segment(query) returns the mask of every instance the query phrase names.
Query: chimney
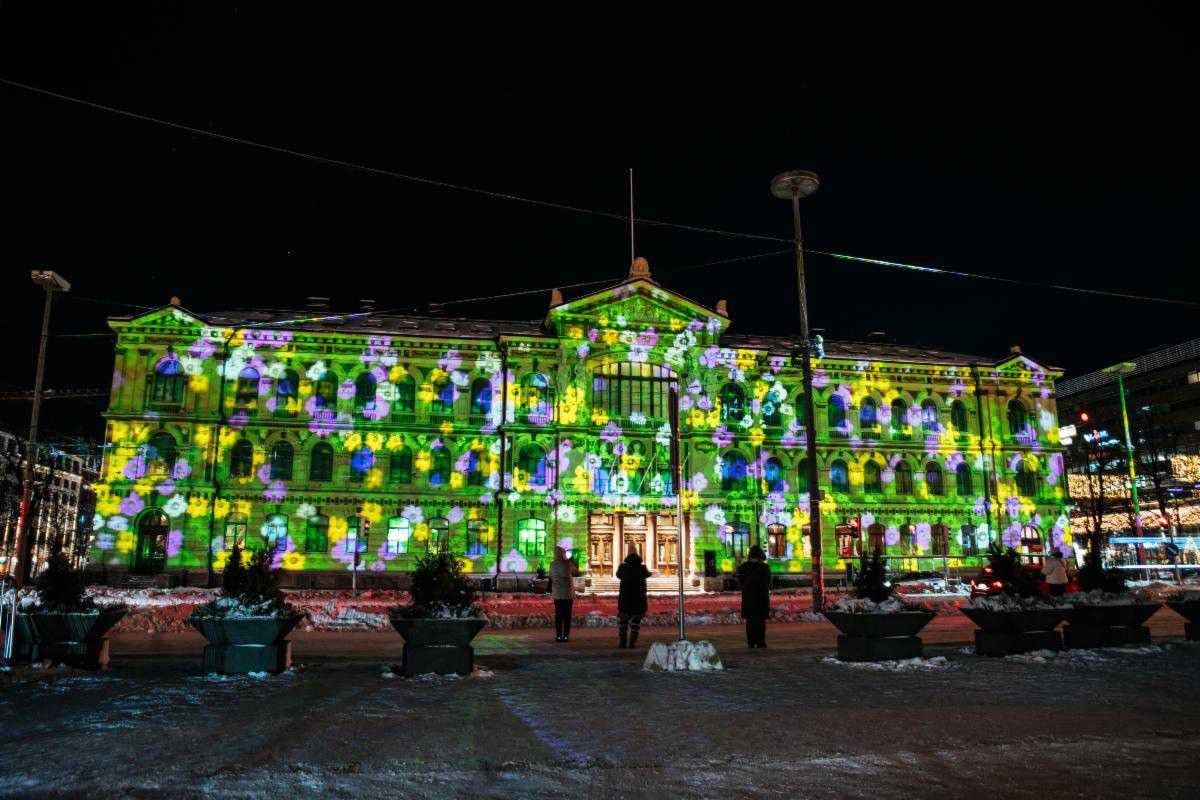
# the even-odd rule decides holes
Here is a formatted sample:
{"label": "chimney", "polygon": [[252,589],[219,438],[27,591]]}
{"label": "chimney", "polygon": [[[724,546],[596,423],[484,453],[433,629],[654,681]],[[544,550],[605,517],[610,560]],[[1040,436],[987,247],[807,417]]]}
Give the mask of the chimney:
{"label": "chimney", "polygon": [[716,309],[717,313],[724,317],[728,317],[727,299],[719,299],[716,305]]}
{"label": "chimney", "polygon": [[560,289],[554,288],[551,293],[550,302],[550,307],[555,307],[563,304],[563,297]]}
{"label": "chimney", "polygon": [[1010,349],[1010,353],[1015,354],[1021,354],[1022,352],[1021,346],[1018,344],[1013,344]]}
{"label": "chimney", "polygon": [[649,279],[651,276],[648,261],[643,257],[637,257],[632,262],[629,275],[629,279]]}
{"label": "chimney", "polygon": [[169,305],[173,307],[177,307],[181,306],[181,299],[177,296],[172,296],[169,301]]}

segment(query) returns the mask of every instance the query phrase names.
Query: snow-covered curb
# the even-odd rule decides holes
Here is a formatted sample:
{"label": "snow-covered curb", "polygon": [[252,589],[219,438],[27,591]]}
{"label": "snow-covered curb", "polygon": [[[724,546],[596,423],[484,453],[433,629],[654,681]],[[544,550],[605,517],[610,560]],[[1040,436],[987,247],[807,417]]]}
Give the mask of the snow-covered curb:
{"label": "snow-covered curb", "polygon": [[899,660],[855,662],[843,661],[831,656],[823,657],[823,663],[834,664],[851,668],[880,671],[903,672],[921,671],[950,668],[957,666],[942,656],[937,656],[926,659],[917,657]]}
{"label": "snow-covered curb", "polygon": [[1009,662],[1023,663],[1088,664],[1110,661],[1108,656],[1123,655],[1160,655],[1167,651],[1158,645],[1145,645],[1143,646],[1089,649],[1067,649],[1059,651],[1045,650],[1037,650],[1026,653],[1006,656],[1005,660]]}
{"label": "snow-covered curb", "polygon": [[979,597],[964,605],[963,608],[974,608],[996,612],[1046,610],[1068,608],[1068,604],[1047,601],[1039,597],[1019,598],[1003,594],[993,596]]}

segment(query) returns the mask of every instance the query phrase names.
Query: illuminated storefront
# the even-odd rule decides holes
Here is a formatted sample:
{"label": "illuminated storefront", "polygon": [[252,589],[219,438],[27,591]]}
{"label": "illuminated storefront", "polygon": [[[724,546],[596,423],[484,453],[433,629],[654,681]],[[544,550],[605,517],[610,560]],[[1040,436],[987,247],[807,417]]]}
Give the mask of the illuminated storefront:
{"label": "illuminated storefront", "polygon": [[[543,322],[517,322],[389,316],[304,318],[302,313],[193,314],[176,305],[110,323],[118,336],[92,566],[109,572],[187,572],[193,582],[222,567],[233,542],[276,545],[279,562],[297,585],[341,583],[358,562],[361,582],[387,584],[429,549],[447,548],[474,573],[527,573],[547,564],[560,543],[598,584],[610,579],[627,548],[637,548],[663,580],[681,568],[694,580],[707,563],[728,572],[756,542],[769,553],[775,572],[801,572],[810,568],[801,385],[791,340],[727,334],[728,317],[660,287],[640,258],[625,283],[566,303],[556,296]],[[998,361],[888,344],[828,342],[814,368],[825,556],[832,569],[865,547],[878,546],[910,568],[967,563],[993,539],[1013,544],[1037,534],[1048,544],[1070,546],[1052,371],[1017,353]],[[677,525],[668,451],[667,401],[672,384],[680,390],[684,525]]]}

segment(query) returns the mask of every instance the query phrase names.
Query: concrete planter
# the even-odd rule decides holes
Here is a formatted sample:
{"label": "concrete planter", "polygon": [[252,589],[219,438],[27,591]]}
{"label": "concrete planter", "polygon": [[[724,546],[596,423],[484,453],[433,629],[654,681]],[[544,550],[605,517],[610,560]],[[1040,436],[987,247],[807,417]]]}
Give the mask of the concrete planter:
{"label": "concrete planter", "polygon": [[285,638],[304,616],[298,612],[282,616],[221,618],[193,614],[188,620],[208,641],[203,653],[203,662],[206,670],[227,674],[262,672],[276,674],[289,668],[291,663],[291,642]]}
{"label": "concrete planter", "polygon": [[1063,631],[1064,646],[1068,649],[1079,649],[1149,644],[1151,640],[1150,631],[1144,623],[1161,607],[1162,603],[1141,603],[1137,604],[1089,605],[1078,605],[1073,608]]}
{"label": "concrete planter", "polygon": [[1187,621],[1185,625],[1185,634],[1187,639],[1193,641],[1200,641],[1200,599],[1187,599],[1189,600],[1172,601],[1167,604],[1174,611],[1184,617]]}
{"label": "concrete planter", "polygon": [[43,659],[89,669],[106,669],[109,662],[109,641],[106,633],[128,612],[124,606],[83,612],[38,612],[17,614],[14,654],[19,658],[34,661]]}
{"label": "concrete planter", "polygon": [[1056,629],[1059,623],[1066,619],[1071,609],[1065,608],[1042,608],[1000,611],[963,606],[959,610],[980,628],[975,633],[976,654],[980,655],[1001,656],[1023,653],[1041,649],[1062,650],[1062,637]]}
{"label": "concrete planter", "polygon": [[837,656],[839,660],[857,662],[907,659],[922,657],[924,644],[916,634],[933,619],[935,613],[924,610],[911,610],[894,613],[857,613],[833,611],[823,612],[825,617],[841,631],[837,643]]}
{"label": "concrete planter", "polygon": [[469,675],[473,669],[473,648],[469,644],[488,622],[484,619],[475,618],[463,619],[437,619],[409,618],[402,615],[403,608],[393,608],[390,613],[390,620],[393,626],[404,639],[403,660],[400,671],[405,677],[429,673]]}

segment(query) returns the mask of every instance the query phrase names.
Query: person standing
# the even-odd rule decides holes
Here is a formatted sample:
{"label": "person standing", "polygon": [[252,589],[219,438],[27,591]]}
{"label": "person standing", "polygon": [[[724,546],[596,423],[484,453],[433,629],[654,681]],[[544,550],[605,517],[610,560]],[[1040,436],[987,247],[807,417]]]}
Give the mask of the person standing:
{"label": "person standing", "polygon": [[580,574],[577,566],[574,561],[568,559],[564,548],[556,546],[554,559],[549,570],[551,594],[555,612],[555,642],[568,642],[570,632],[574,593],[574,578]]}
{"label": "person standing", "polygon": [[766,621],[770,614],[770,597],[769,592],[771,580],[770,568],[765,559],[765,554],[760,546],[756,545],[750,548],[748,559],[738,568],[737,573],[742,593],[741,612],[746,624],[747,643],[749,648],[765,648]]}
{"label": "person standing", "polygon": [[1045,566],[1045,577],[1051,596],[1059,597],[1065,594],[1069,579],[1066,561],[1063,557],[1060,549],[1054,549]]}
{"label": "person standing", "polygon": [[620,583],[618,602],[619,648],[635,647],[639,634],[641,620],[647,609],[647,579],[651,574],[643,563],[635,548],[630,546],[628,554],[616,572]]}

